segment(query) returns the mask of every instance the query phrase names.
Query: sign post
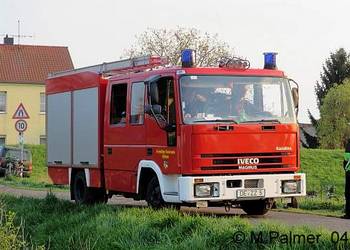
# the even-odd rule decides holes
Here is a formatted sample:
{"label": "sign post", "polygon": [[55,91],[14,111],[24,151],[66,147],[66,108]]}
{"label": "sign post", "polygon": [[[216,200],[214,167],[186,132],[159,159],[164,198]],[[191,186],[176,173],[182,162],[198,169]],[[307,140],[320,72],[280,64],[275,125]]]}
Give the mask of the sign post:
{"label": "sign post", "polygon": [[18,139],[21,151],[20,159],[23,164],[24,156],[24,130],[25,132],[28,126],[27,123],[24,119],[28,119],[30,118],[27,112],[22,103],[20,103],[15,112],[12,118],[14,119],[18,119],[15,123],[15,129],[18,131],[19,135]]}
{"label": "sign post", "polygon": [[16,129],[19,133],[19,142],[21,150],[21,154],[20,159],[22,163],[23,161],[24,144],[24,136],[23,132],[27,129],[27,122],[24,120],[17,120],[15,124],[15,127]]}
{"label": "sign post", "polygon": [[24,156],[24,137],[23,132],[19,132],[19,142],[21,150],[20,159],[23,164]]}

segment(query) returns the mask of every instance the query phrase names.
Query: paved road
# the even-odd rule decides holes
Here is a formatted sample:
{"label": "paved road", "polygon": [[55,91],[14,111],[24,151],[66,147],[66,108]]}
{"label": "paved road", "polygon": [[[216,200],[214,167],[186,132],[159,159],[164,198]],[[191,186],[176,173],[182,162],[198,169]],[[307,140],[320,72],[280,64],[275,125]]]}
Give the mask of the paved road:
{"label": "paved road", "polygon": [[[233,209],[227,213],[225,211],[223,207],[218,207],[202,209],[182,207],[181,210],[187,213],[198,213],[210,215],[214,214],[217,216],[239,216],[243,218],[247,218],[250,222],[255,224],[267,221],[290,225],[306,225],[317,228],[325,228],[331,231],[336,231],[340,233],[347,231],[350,232],[350,220],[345,220],[340,218],[306,214],[283,212],[271,211],[263,216],[248,216],[240,209]],[[7,193],[19,197],[23,196],[25,197],[44,198],[48,191],[37,191],[21,189],[17,189],[1,185],[0,186],[0,193]],[[119,196],[115,196],[109,200],[108,204],[134,206],[146,206],[145,201],[136,201]],[[55,196],[61,199],[69,200],[70,198],[68,192],[64,192],[54,191]]]}

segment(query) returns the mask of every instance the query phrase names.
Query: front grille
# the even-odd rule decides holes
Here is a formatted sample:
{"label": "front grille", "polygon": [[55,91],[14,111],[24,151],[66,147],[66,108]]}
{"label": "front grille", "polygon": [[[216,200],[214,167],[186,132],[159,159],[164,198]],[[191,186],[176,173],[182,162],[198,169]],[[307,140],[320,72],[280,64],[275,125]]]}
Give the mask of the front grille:
{"label": "front grille", "polygon": [[225,153],[205,154],[201,154],[201,158],[204,160],[211,160],[211,163],[207,161],[205,166],[201,166],[201,170],[252,170],[256,169],[279,168],[287,168],[292,166],[288,164],[283,164],[283,157],[292,154],[288,152],[260,152],[258,153]]}
{"label": "front grille", "polygon": [[[236,159],[214,159],[213,161],[213,165],[218,165],[231,164],[239,164],[238,162],[238,158]],[[259,164],[264,163],[282,163],[282,158],[259,158]]]}
{"label": "front grille", "polygon": [[[244,169],[244,166],[243,168],[237,165],[238,166],[203,166],[202,165],[201,170],[235,170]],[[257,169],[261,169],[276,168],[288,168],[292,166],[290,165],[282,165],[278,164],[280,165],[257,165]],[[253,169],[252,167],[251,169]]]}
{"label": "front grille", "polygon": [[201,158],[210,158],[227,157],[239,157],[256,156],[281,156],[290,154],[287,152],[266,152],[264,153],[232,153],[226,154],[228,153],[210,154],[201,154]]}

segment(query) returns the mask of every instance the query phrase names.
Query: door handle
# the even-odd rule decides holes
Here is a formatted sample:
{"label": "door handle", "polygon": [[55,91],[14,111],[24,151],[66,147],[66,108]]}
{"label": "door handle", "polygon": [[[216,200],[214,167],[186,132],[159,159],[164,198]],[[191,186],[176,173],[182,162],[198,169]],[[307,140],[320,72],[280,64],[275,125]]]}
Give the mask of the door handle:
{"label": "door handle", "polygon": [[152,148],[147,148],[147,155],[150,156],[154,153],[153,152]]}
{"label": "door handle", "polygon": [[112,148],[107,148],[107,153],[108,155],[112,155]]}

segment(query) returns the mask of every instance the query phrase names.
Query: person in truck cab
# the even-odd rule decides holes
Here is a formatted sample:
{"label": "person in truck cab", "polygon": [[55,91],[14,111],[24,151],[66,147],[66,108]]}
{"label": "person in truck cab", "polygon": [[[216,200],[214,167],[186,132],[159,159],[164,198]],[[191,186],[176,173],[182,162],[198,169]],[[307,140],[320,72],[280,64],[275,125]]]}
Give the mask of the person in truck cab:
{"label": "person in truck cab", "polygon": [[233,105],[232,111],[234,116],[238,116],[242,121],[247,120],[247,116],[252,116],[256,115],[258,111],[257,109],[247,98],[248,85],[238,84],[240,85],[234,85],[232,88],[232,107]]}
{"label": "person in truck cab", "polygon": [[253,117],[255,119],[259,117],[273,117],[272,113],[265,111],[264,111],[258,107],[256,103],[251,103],[253,102],[249,100],[248,94],[249,86],[248,84],[236,84],[232,86],[232,101],[231,99],[232,111],[233,115],[239,117],[239,121],[245,121],[249,119],[250,121]]}
{"label": "person in truck cab", "polygon": [[186,99],[191,100],[184,104],[185,118],[200,118],[204,115],[206,108],[208,99],[202,91],[199,91],[195,89],[190,89],[186,91],[190,92],[189,93],[189,98]]}

